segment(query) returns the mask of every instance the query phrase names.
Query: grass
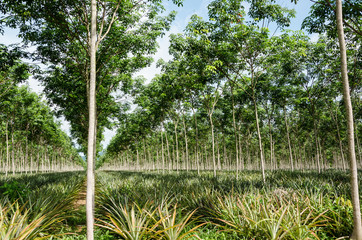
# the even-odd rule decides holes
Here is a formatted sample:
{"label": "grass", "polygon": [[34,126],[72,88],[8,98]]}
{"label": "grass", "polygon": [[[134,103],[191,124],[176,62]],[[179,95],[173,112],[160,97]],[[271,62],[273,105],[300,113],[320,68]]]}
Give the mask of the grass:
{"label": "grass", "polygon": [[[340,239],[347,237],[352,232],[352,207],[350,199],[349,175],[345,172],[329,170],[320,174],[310,171],[300,172],[281,171],[268,173],[264,184],[259,171],[245,171],[240,174],[238,182],[232,172],[220,172],[217,178],[212,177],[212,172],[202,172],[201,177],[195,172],[186,172],[161,174],[154,172],[98,172],[96,187],[96,210],[97,226],[95,232],[96,239],[102,240],[121,239],[206,239],[224,240],[229,239]],[[76,173],[35,174],[31,175],[0,176],[0,239],[59,239],[76,240],[85,239],[85,206],[74,206],[84,186],[85,174],[80,172]]]}

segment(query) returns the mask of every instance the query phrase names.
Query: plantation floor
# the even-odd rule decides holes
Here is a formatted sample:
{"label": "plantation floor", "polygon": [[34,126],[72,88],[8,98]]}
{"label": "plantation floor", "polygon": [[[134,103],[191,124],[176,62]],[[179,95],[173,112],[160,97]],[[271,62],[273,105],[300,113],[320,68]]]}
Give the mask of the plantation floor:
{"label": "plantation floor", "polygon": [[[96,239],[102,240],[113,239],[132,239],[121,236],[126,232],[133,234],[144,234],[142,239],[172,239],[167,235],[173,235],[177,240],[187,236],[192,239],[334,239],[347,237],[352,231],[352,209],[350,197],[349,174],[335,169],[320,173],[308,171],[289,171],[267,172],[265,184],[262,180],[261,173],[257,171],[247,171],[241,172],[237,181],[233,172],[219,172],[218,177],[213,179],[211,172],[202,172],[199,177],[196,172],[175,172],[162,174],[161,172],[97,172],[96,194],[96,216],[97,220]],[[14,201],[20,197],[19,202],[34,202],[34,199],[39,199],[39,206],[43,206],[40,201],[53,203],[52,208],[57,208],[60,221],[47,228],[41,229],[40,234],[56,235],[61,239],[86,239],[86,231],[85,200],[86,192],[85,174],[80,172],[73,173],[54,173],[27,175],[0,176],[0,204],[6,200]],[[26,205],[30,210],[28,219],[32,219],[32,210],[37,213],[43,211],[46,216],[50,217],[52,212],[37,209],[37,205],[32,206]],[[67,201],[73,204],[60,204]]]}

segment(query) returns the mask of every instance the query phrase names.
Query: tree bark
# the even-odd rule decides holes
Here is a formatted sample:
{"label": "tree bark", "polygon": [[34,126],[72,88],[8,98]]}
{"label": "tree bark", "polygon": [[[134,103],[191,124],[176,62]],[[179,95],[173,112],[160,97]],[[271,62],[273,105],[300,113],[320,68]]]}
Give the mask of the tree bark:
{"label": "tree bark", "polygon": [[178,140],[177,129],[177,125],[178,121],[177,121],[174,126],[175,135],[176,151],[176,160],[175,158],[176,164],[176,171],[178,174],[179,168],[179,151]]}
{"label": "tree bark", "polygon": [[198,134],[197,119],[196,112],[195,114],[194,107],[193,109],[192,107],[193,111],[195,126],[195,146],[196,162],[198,175],[200,175],[200,167],[199,156],[198,147],[199,149],[198,144]]}
{"label": "tree bark", "polygon": [[165,134],[166,144],[167,151],[168,163],[169,161],[168,166],[168,170],[170,173],[171,169],[171,156],[169,147],[169,143],[167,135],[167,130],[165,130]]}
{"label": "tree bark", "polygon": [[254,107],[255,113],[256,123],[258,138],[259,145],[260,159],[262,174],[263,182],[265,182],[265,177],[264,160],[262,145],[262,142],[260,130],[259,124],[258,113],[256,101],[255,97],[253,97]]}
{"label": "tree bark", "polygon": [[8,121],[6,121],[6,162],[5,173],[7,177],[9,169],[10,162],[9,147],[8,131]]}
{"label": "tree bark", "polygon": [[346,112],[347,125],[348,139],[348,157],[350,162],[351,184],[351,190],[353,209],[353,230],[352,234],[351,239],[356,240],[362,240],[362,228],[360,206],[358,184],[357,167],[355,151],[354,133],[354,129],[353,112],[350,95],[350,91],[348,78],[347,65],[347,60],[345,43],[344,34],[342,14],[342,5],[341,0],[336,0],[336,12],[337,30],[339,42],[341,59],[341,72],[343,87],[343,93],[344,101]]}
{"label": "tree bark", "polygon": [[212,114],[209,114],[210,123],[211,127],[212,143],[212,152],[213,168],[213,176],[216,177],[216,165],[215,152],[215,148],[214,131],[214,127],[212,118]]}
{"label": "tree bark", "polygon": [[271,114],[269,114],[268,115],[269,111],[267,111],[268,117],[268,124],[269,130],[270,152],[270,170],[273,170],[273,139],[272,135],[271,120]]}
{"label": "tree bark", "polygon": [[239,174],[239,157],[238,136],[238,132],[236,127],[235,112],[235,105],[233,92],[233,88],[231,86],[232,103],[232,110],[233,124],[234,132],[235,142],[236,160],[236,180],[238,180]]}
{"label": "tree bark", "polygon": [[341,157],[343,166],[345,166],[345,162],[343,148],[342,142],[340,134],[339,126],[338,122],[338,118],[337,113],[335,117],[333,111],[331,108],[329,108],[331,116],[336,126],[338,142],[339,142],[340,155]]}
{"label": "tree bark", "polygon": [[15,148],[14,144],[15,146],[14,141],[14,132],[13,131],[11,137],[12,137],[11,141],[12,151],[12,174],[15,175]]}
{"label": "tree bark", "polygon": [[88,103],[89,111],[89,120],[88,139],[87,162],[87,184],[86,207],[87,231],[87,240],[94,240],[94,205],[95,183],[94,162],[95,164],[94,153],[96,130],[96,65],[96,50],[97,32],[96,25],[97,9],[97,5],[96,0],[91,0],[91,26],[90,49],[90,68],[89,95],[89,105]]}
{"label": "tree bark", "polygon": [[161,156],[162,158],[162,172],[164,175],[165,168],[165,164],[164,153],[164,149],[163,134],[163,123],[162,125],[161,134],[161,138],[162,150],[161,148],[162,152],[161,151],[162,156]]}
{"label": "tree bark", "polygon": [[289,158],[292,172],[293,170],[294,172],[293,158],[292,149],[290,140],[289,131],[288,123],[286,113],[286,111],[285,104],[283,108],[284,112],[284,117],[286,129],[287,135],[288,144],[289,152]]}
{"label": "tree bark", "polygon": [[359,158],[359,163],[361,168],[362,161],[361,157],[361,153],[360,144],[358,136],[357,131],[355,131],[355,135],[357,147],[357,150]]}
{"label": "tree bark", "polygon": [[[317,127],[315,120],[315,117],[313,113],[313,126],[315,141],[315,146],[316,160],[318,171],[319,174],[321,171],[320,160],[319,151],[318,140],[319,142],[318,138]],[[314,114],[314,111],[313,112]]]}
{"label": "tree bark", "polygon": [[184,118],[186,117],[183,115],[183,122],[184,130],[185,146],[185,151],[186,151],[185,155],[186,153],[185,157],[186,167],[186,171],[189,171],[189,165],[188,150],[188,143],[187,132],[185,120]]}

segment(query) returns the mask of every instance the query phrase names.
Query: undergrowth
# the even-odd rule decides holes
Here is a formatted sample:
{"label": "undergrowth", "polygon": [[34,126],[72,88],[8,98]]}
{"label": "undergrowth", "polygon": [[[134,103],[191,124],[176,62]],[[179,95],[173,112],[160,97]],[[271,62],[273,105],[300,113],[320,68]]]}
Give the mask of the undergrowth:
{"label": "undergrowth", "polygon": [[[174,230],[181,226],[180,234],[195,239],[334,239],[348,236],[352,230],[352,207],[349,194],[350,190],[348,174],[340,171],[328,171],[321,174],[314,172],[291,172],[287,171],[267,172],[266,183],[262,181],[260,173],[256,171],[242,172],[238,182],[230,172],[221,172],[217,178],[212,177],[212,172],[203,172],[200,177],[194,172],[189,172],[162,174],[151,172],[142,173],[136,172],[98,172],[97,200],[98,225],[108,230],[122,239],[183,239],[167,237],[163,229]],[[144,237],[128,237],[123,235],[131,232]],[[166,215],[158,213],[163,206],[167,206]],[[138,223],[131,227],[127,222]],[[132,215],[135,219],[126,219]],[[163,225],[168,220],[168,227]]]}
{"label": "undergrowth", "polygon": [[[265,184],[262,180],[260,172],[254,171],[243,171],[237,181],[232,172],[220,172],[217,178],[212,177],[212,172],[203,172],[200,176],[195,172],[166,173],[150,172],[98,172],[96,187],[96,220],[95,239],[100,240],[125,239],[197,239],[212,240],[255,239],[347,239],[352,230],[352,207],[350,196],[349,175],[345,172],[329,170],[320,174],[311,171],[299,172],[282,171],[274,172],[267,172]],[[0,239],[54,239],[79,240],[86,239],[85,206],[73,207],[86,178],[84,173],[55,173],[50,174],[17,175],[9,177],[0,176]]]}

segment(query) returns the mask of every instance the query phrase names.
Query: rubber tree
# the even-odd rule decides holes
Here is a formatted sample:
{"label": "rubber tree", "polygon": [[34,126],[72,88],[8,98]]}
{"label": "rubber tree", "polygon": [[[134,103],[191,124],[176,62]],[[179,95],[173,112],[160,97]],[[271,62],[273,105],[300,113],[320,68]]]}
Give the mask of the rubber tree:
{"label": "rubber tree", "polygon": [[328,0],[324,1],[319,1],[313,5],[311,15],[304,21],[303,25],[311,32],[325,33],[326,32],[329,37],[338,36],[340,54],[341,80],[343,84],[343,98],[346,111],[348,143],[348,154],[347,154],[350,164],[351,181],[353,210],[353,216],[354,228],[350,239],[362,240],[362,229],[359,196],[357,173],[357,167],[355,151],[354,132],[353,112],[350,94],[350,89],[348,77],[346,46],[344,28],[344,24],[353,42],[361,38],[362,34],[360,25],[361,11],[361,6],[358,1],[345,1],[344,6],[346,10],[344,13],[344,17],[342,16],[343,12],[342,1],[338,0],[335,3]]}
{"label": "rubber tree", "polygon": [[[186,43],[189,47],[185,50],[187,54],[196,56],[202,59],[207,64],[205,68],[210,71],[214,71],[218,78],[231,82],[248,94],[253,103],[259,150],[263,180],[265,180],[264,161],[261,131],[260,130],[260,121],[258,113],[257,86],[260,76],[266,69],[266,65],[263,64],[270,48],[269,33],[268,26],[270,22],[276,22],[280,27],[288,26],[290,17],[294,16],[294,12],[268,1],[258,2],[252,1],[252,5],[248,13],[251,18],[256,20],[252,23],[245,23],[245,11],[240,0],[227,1],[225,0],[217,0],[210,3],[208,7],[210,21],[205,21],[201,18],[195,15],[191,17],[191,21],[187,27],[184,36],[180,36],[179,39],[183,37]],[[174,40],[177,42],[182,42],[181,40]],[[260,27],[257,23],[261,23]]]}
{"label": "rubber tree", "polygon": [[[72,132],[78,139],[80,144],[90,159],[88,165],[91,169],[87,172],[94,177],[94,156],[97,146],[92,139],[101,139],[102,129],[109,124],[111,115],[119,109],[114,98],[111,93],[126,87],[132,82],[132,74],[151,63],[152,59],[149,55],[156,52],[157,46],[156,40],[169,26],[174,17],[175,13],[162,17],[158,17],[158,13],[164,9],[159,0],[123,1],[73,1],[63,0],[55,3],[51,1],[3,1],[0,6],[2,12],[8,15],[6,24],[11,27],[20,27],[22,36],[26,43],[32,43],[38,47],[34,58],[50,66],[37,77],[46,84],[46,94],[56,105],[60,106],[62,112],[71,123]],[[87,214],[91,210],[93,195],[90,191],[87,198]],[[93,239],[93,222],[88,224],[88,239]],[[89,191],[94,188],[91,177],[89,177]],[[147,18],[146,22],[140,20],[145,14]],[[174,0],[173,3],[180,5],[182,1]],[[86,217],[89,221],[93,217]],[[123,45],[118,41],[123,40]]]}
{"label": "rubber tree", "polygon": [[304,71],[306,71],[306,64],[307,56],[310,43],[309,38],[299,31],[294,32],[290,31],[287,31],[281,35],[273,37],[272,40],[273,44],[271,44],[273,53],[268,59],[270,63],[270,67],[267,72],[264,90],[259,92],[266,92],[267,98],[269,97],[270,102],[278,104],[281,108],[284,116],[284,121],[288,145],[290,166],[293,172],[294,168],[294,165],[291,140],[290,133],[290,127],[288,122],[287,113],[292,111],[291,99],[295,99],[295,92],[304,76]]}
{"label": "rubber tree", "polygon": [[352,192],[351,190],[353,209],[353,231],[350,239],[357,240],[362,240],[362,227],[360,206],[358,185],[357,166],[355,150],[354,129],[353,111],[351,102],[349,82],[348,79],[347,61],[346,50],[346,46],[344,36],[343,22],[342,9],[342,5],[341,0],[336,0],[336,16],[337,30],[340,50],[341,64],[341,78],[343,85],[343,95],[346,112],[347,125],[348,139],[348,158],[350,163],[351,185]]}

